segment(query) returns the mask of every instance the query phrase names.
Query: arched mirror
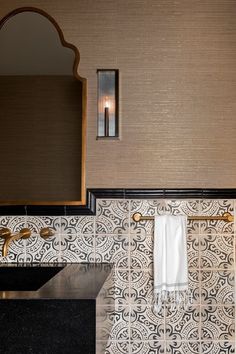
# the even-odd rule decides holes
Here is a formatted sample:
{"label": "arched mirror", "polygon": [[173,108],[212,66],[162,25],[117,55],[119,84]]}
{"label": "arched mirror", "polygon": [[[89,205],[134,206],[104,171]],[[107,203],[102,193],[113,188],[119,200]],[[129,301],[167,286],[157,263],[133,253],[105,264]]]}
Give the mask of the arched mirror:
{"label": "arched mirror", "polygon": [[80,205],[85,204],[85,138],[86,80],[78,75],[79,52],[75,46],[66,42],[58,25],[53,18],[43,11],[33,8],[20,8],[5,16],[0,22],[0,164],[1,168],[0,177],[0,205]]}

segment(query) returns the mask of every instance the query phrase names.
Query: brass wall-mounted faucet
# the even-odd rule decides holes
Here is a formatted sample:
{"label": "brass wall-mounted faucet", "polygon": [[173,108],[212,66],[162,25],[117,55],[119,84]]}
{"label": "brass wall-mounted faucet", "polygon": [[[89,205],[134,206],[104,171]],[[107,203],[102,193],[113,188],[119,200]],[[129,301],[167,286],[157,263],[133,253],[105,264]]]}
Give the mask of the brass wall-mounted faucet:
{"label": "brass wall-mounted faucet", "polygon": [[26,239],[30,237],[31,233],[30,229],[26,228],[21,229],[18,233],[14,234],[11,233],[10,229],[6,228],[2,228],[1,230],[0,228],[0,237],[4,239],[5,239],[2,252],[2,256],[7,256],[9,247],[12,242],[16,240],[22,239]]}
{"label": "brass wall-mounted faucet", "polygon": [[[0,238],[2,238],[5,240],[3,245],[2,256],[7,256],[9,247],[10,245],[14,240],[25,239],[29,238],[31,236],[31,232],[29,228],[25,228],[21,229],[18,233],[12,234],[9,228],[1,228],[0,231]],[[54,235],[54,230],[48,227],[44,227],[46,228],[42,228],[40,232],[40,236],[44,239],[46,239]]]}

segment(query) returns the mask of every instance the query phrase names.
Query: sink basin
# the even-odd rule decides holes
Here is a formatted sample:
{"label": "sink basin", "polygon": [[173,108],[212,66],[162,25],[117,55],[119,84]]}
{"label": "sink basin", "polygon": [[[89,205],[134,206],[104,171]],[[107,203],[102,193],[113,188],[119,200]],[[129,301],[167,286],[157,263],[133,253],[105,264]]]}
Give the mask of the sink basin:
{"label": "sink basin", "polygon": [[[109,314],[115,310],[113,300],[107,295],[113,284],[113,265],[105,263],[66,263],[40,263],[7,263],[0,265],[0,287],[5,290],[0,291],[0,315],[1,319],[0,336],[0,353],[8,354],[13,353],[29,354],[36,353],[44,354],[49,353],[59,354],[63,353],[76,354],[81,353],[91,354],[100,353],[101,343],[105,345],[113,321],[110,320]],[[104,340],[104,331],[106,331],[106,337]]]}
{"label": "sink basin", "polygon": [[35,291],[40,288],[53,277],[65,267],[61,266],[46,266],[38,265],[20,266],[19,264],[16,266],[3,266],[5,265],[0,266],[0,291]]}

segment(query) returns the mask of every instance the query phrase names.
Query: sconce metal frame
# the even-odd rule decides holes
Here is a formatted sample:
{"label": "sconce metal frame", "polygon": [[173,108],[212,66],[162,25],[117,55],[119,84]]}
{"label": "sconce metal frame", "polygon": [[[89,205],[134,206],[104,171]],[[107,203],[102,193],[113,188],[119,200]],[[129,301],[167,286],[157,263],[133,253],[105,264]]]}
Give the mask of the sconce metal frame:
{"label": "sconce metal frame", "polygon": [[[98,132],[97,134],[98,138],[103,137],[101,138],[118,137],[119,135],[119,69],[97,69],[98,83],[97,111],[98,127]],[[114,76],[112,79],[111,77],[106,79],[105,75],[109,73],[114,74]],[[109,84],[109,78],[111,82]]]}

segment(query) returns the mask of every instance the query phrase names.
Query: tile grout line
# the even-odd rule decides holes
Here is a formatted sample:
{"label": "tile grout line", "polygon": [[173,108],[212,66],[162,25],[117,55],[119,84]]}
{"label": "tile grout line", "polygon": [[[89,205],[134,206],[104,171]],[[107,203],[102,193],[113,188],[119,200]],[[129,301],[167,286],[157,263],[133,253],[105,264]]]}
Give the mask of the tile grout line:
{"label": "tile grout line", "polygon": [[59,262],[62,262],[63,257],[62,254],[62,218],[63,217],[59,216],[59,235],[58,233],[59,241]]}
{"label": "tile grout line", "polygon": [[[166,338],[167,338],[166,334],[167,322],[167,308],[165,305],[164,310],[164,338],[163,336],[164,344],[164,348],[165,354],[167,354],[167,342]],[[168,211],[167,210],[168,203],[166,200],[164,207],[164,212]],[[153,260],[153,265],[154,263],[154,258]]]}
{"label": "tile grout line", "polygon": [[96,214],[93,218],[93,253],[94,263],[96,263],[96,235],[95,237],[96,233],[96,229],[95,231],[96,225]]}
{"label": "tile grout line", "polygon": [[129,303],[128,301],[129,306],[129,310],[128,329],[128,339],[129,337],[128,346],[128,350],[130,354],[132,354],[131,341],[131,200],[128,200],[128,221],[129,219],[128,226],[128,235],[129,233],[128,240],[128,276],[129,282],[128,280],[129,288]]}
{"label": "tile grout line", "polygon": [[[234,335],[236,332],[236,293],[235,295],[236,289],[235,279],[236,267],[236,258],[235,260],[236,252],[236,243],[235,239],[236,223],[235,217],[236,205],[236,200],[234,200],[234,207],[233,211],[234,219],[234,229],[233,227],[234,235],[234,245],[233,243],[234,249],[234,281],[233,285],[234,285],[233,297],[234,305],[234,322],[235,320],[234,327]],[[236,348],[236,335],[234,342]]]}
{"label": "tile grout line", "polygon": [[[198,334],[199,348],[201,354],[202,352],[201,336],[202,320],[202,280],[201,261],[201,236],[200,238],[201,230],[200,221],[198,221],[198,248],[199,256],[198,254],[199,260],[198,259],[199,272],[198,270],[199,276],[199,319],[198,330]],[[199,216],[201,213],[201,202],[199,199]]]}
{"label": "tile grout line", "polygon": [[[27,245],[28,239],[26,239],[24,243],[23,241],[24,249],[24,263],[28,262],[27,261]],[[28,215],[26,215],[25,218],[24,227],[27,228],[28,226]]]}

